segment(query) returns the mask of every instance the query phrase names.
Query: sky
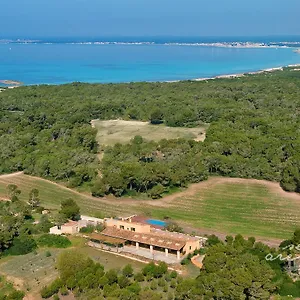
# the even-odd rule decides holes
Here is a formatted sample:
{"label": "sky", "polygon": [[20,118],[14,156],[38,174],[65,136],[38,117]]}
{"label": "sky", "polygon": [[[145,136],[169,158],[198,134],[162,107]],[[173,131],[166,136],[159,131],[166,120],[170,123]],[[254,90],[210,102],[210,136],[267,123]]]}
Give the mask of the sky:
{"label": "sky", "polygon": [[299,20],[300,0],[0,0],[0,38],[9,37],[77,37],[118,36],[258,36],[281,35],[300,35],[300,24]]}

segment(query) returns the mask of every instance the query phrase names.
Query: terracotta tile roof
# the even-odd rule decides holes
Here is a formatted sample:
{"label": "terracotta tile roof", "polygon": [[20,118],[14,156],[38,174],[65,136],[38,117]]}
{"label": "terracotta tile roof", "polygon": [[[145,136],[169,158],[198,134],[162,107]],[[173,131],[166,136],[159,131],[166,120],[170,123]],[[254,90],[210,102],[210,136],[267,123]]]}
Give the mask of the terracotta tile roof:
{"label": "terracotta tile roof", "polygon": [[93,233],[87,236],[93,240],[97,240],[103,242],[105,242],[113,244],[123,244],[126,240],[118,238],[116,238],[108,236],[101,234]]}
{"label": "terracotta tile roof", "polygon": [[101,233],[104,235],[116,238],[124,239],[135,242],[139,242],[144,244],[151,245],[159,247],[166,248],[173,250],[179,250],[183,248],[188,240],[190,240],[189,236],[185,236],[185,240],[183,234],[181,238],[174,234],[167,234],[163,231],[153,231],[150,233],[139,233],[126,230],[119,229],[115,227],[108,227]]}
{"label": "terracotta tile roof", "polygon": [[79,225],[78,224],[78,222],[76,221],[69,220],[68,222],[62,225],[63,226],[65,226],[70,227]]}

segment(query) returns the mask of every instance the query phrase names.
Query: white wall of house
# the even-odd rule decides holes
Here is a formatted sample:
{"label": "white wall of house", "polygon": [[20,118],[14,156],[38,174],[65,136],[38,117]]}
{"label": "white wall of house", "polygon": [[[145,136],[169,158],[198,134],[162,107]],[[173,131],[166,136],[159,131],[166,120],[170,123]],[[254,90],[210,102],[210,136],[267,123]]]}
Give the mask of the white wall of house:
{"label": "white wall of house", "polygon": [[62,230],[60,228],[59,230],[57,226],[53,226],[55,227],[51,227],[50,230],[50,234],[62,235],[60,234],[62,234]]}

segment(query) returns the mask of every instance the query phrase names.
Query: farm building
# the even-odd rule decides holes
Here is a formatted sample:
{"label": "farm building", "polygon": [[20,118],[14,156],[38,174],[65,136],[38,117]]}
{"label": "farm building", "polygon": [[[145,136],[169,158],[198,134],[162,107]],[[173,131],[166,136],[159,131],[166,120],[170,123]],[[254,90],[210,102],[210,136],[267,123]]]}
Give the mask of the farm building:
{"label": "farm building", "polygon": [[188,255],[201,247],[204,239],[180,233],[170,232],[155,228],[148,224],[133,222],[131,218],[104,219],[106,228],[99,234],[94,234],[90,236],[90,241],[89,245],[102,248],[101,245],[108,244],[122,252],[138,256],[142,256],[154,260],[160,260],[169,263],[177,263]]}
{"label": "farm building", "polygon": [[62,225],[58,226],[53,226],[55,227],[50,228],[50,234],[55,234],[59,235],[64,234],[74,234],[79,233],[80,229],[89,225],[91,225],[95,226],[101,223],[103,223],[103,220],[101,219],[96,218],[87,216],[81,216],[81,219],[78,221],[74,221],[70,220],[66,223]]}
{"label": "farm building", "polygon": [[84,225],[82,225],[77,221],[71,221],[71,220],[66,223],[62,225],[58,225],[50,228],[50,234],[54,234],[58,235],[65,234],[75,234],[79,232],[80,228],[84,227]]}

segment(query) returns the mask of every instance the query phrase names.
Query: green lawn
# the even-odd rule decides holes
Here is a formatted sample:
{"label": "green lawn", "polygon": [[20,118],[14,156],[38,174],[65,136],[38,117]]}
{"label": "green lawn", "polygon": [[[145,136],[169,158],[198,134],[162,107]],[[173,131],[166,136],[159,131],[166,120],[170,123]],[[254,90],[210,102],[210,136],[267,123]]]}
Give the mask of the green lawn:
{"label": "green lawn", "polygon": [[98,130],[97,136],[97,140],[100,145],[113,145],[117,143],[126,143],[130,141],[134,136],[139,135],[148,140],[158,141],[162,139],[170,139],[183,138],[194,139],[202,142],[205,138],[205,133],[208,125],[204,125],[201,127],[192,128],[174,127],[168,127],[164,125],[152,125],[147,122],[134,121],[114,120],[103,121],[97,120],[92,121],[92,126]]}
{"label": "green lawn", "polygon": [[[246,180],[239,183],[221,183],[209,185],[205,182],[200,184],[194,195],[187,194],[176,197],[170,202],[165,203],[160,200],[141,201],[110,198],[106,201],[83,194],[79,194],[46,181],[22,174],[7,178],[0,177],[0,197],[5,197],[7,184],[12,183],[17,184],[22,191],[21,200],[27,200],[30,189],[39,188],[43,207],[57,209],[63,199],[72,198],[79,204],[82,213],[94,216],[102,216],[140,214],[150,215],[155,218],[162,219],[167,216],[188,226],[201,229],[205,232],[205,229],[226,233],[250,235],[272,238],[286,238],[290,236],[296,227],[300,227],[300,200],[282,196],[275,192],[271,192],[266,185],[250,182]],[[213,182],[213,178],[209,181]]]}

